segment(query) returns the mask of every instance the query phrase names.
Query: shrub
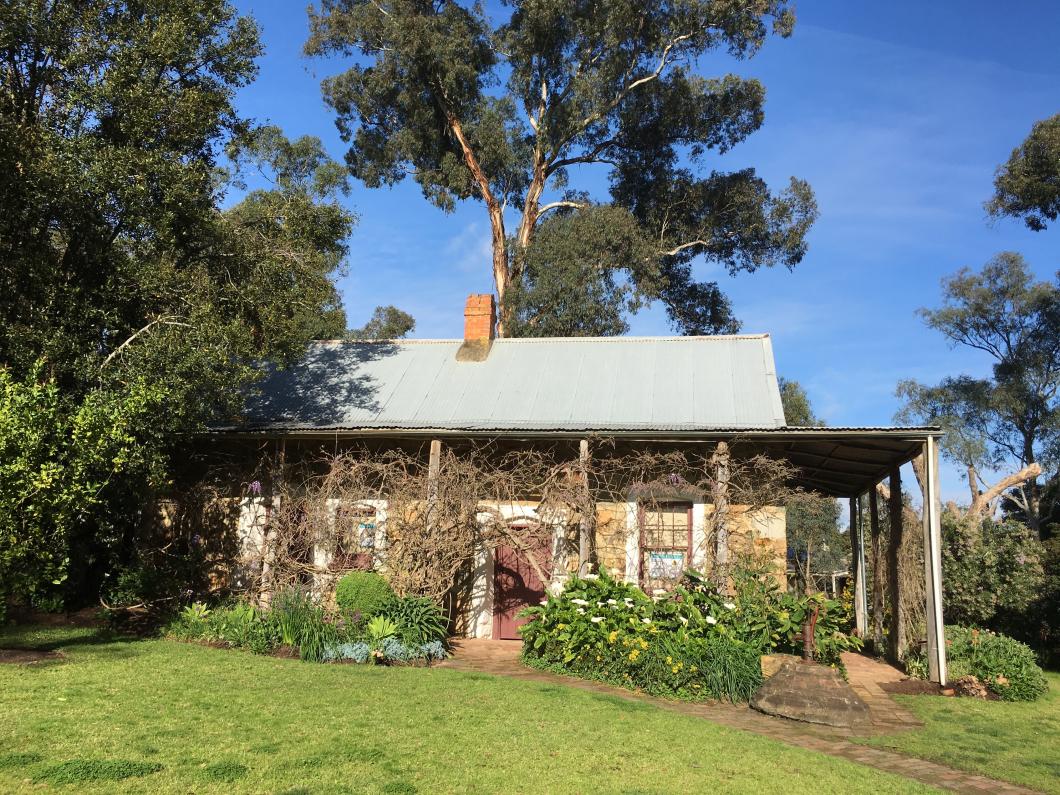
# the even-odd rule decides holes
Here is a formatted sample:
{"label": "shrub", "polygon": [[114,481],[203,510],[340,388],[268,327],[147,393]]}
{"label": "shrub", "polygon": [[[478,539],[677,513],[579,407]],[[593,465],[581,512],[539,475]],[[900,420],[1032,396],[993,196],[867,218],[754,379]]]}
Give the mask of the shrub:
{"label": "shrub", "polygon": [[694,700],[708,698],[746,701],[762,681],[758,648],[718,629],[719,621],[687,600],[658,594],[654,602],[636,588],[603,574],[571,579],[562,594],[551,597],[544,606],[525,610],[533,619],[520,630],[525,638],[524,660],[532,665],[645,690],[651,694]]}
{"label": "shrub", "polygon": [[991,519],[971,523],[946,511],[942,523],[943,536],[944,600],[945,618],[947,622],[960,625],[990,626],[999,613],[1022,614],[1036,599],[1043,583],[1042,546],[1036,537],[1025,525],[1013,520],[996,522]]}
{"label": "shrub", "polygon": [[406,596],[392,599],[382,610],[380,614],[397,624],[397,632],[405,643],[411,646],[418,646],[435,641],[443,641],[447,635],[447,623],[439,606],[429,598],[417,596]]}
{"label": "shrub", "polygon": [[1034,653],[1028,646],[1007,636],[989,631],[956,626],[946,626],[946,635],[948,666],[948,677],[951,681],[968,674],[976,676],[993,693],[1003,700],[1012,701],[1031,701],[1038,698],[1047,691],[1047,683],[1042,671],[1036,663]]}
{"label": "shrub", "polygon": [[733,578],[735,595],[721,594],[714,585],[693,571],[671,592],[656,591],[650,598],[637,588],[603,574],[571,579],[543,605],[522,611],[532,620],[522,627],[524,658],[529,664],[644,689],[650,693],[681,698],[721,698],[745,702],[761,683],[760,655],[773,650],[801,651],[803,622],[817,609],[818,613],[815,636],[818,660],[839,666],[842,651],[860,648],[860,640],[845,633],[851,619],[841,603],[820,595],[804,596],[782,592],[773,580],[751,565],[736,572]]}
{"label": "shrub", "polygon": [[335,602],[343,613],[350,616],[358,613],[365,618],[369,618],[379,613],[394,597],[393,591],[385,579],[378,573],[365,571],[353,571],[341,578],[336,587],[335,594]]}

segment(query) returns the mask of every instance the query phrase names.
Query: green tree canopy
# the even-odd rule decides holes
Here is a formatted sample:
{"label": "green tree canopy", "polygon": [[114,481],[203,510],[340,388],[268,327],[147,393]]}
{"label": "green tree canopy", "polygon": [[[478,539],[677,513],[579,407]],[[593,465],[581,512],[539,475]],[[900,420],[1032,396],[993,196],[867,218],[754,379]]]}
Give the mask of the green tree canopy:
{"label": "green tree canopy", "polygon": [[[13,0],[0,6],[0,309],[0,367],[6,368],[10,405],[40,404],[53,430],[20,440],[21,414],[2,427],[0,445],[32,463],[40,453],[71,463],[57,478],[78,478],[77,457],[63,453],[75,439],[78,412],[108,417],[139,456],[108,476],[87,481],[104,487],[75,511],[42,509],[45,525],[36,536],[64,540],[51,557],[99,574],[136,547],[131,538],[150,498],[167,488],[172,458],[205,423],[237,413],[260,360],[282,363],[300,352],[308,338],[343,335],[346,322],[332,278],[341,268],[354,218],[340,203],[348,175],[312,137],[289,142],[276,128],[251,129],[234,111],[234,93],[254,78],[259,47],[257,27],[223,0],[52,3]],[[125,399],[150,385],[151,411]],[[229,209],[222,209],[232,188],[246,193]],[[18,527],[18,513],[0,517],[0,527]],[[32,392],[37,381],[56,391],[45,393]],[[84,584],[91,578],[84,570],[70,581]],[[36,437],[41,443],[36,453],[24,445]]]}
{"label": "green tree canopy", "polygon": [[[936,309],[920,310],[927,324],[942,333],[951,343],[984,352],[992,361],[992,377],[976,378],[965,375],[948,377],[932,387],[911,380],[900,383],[896,394],[906,403],[898,416],[899,421],[939,424],[946,430],[941,449],[948,458],[966,467],[973,500],[979,492],[982,471],[1037,464],[1056,466],[1060,434],[1060,283],[1035,281],[1023,257],[1007,251],[993,258],[979,273],[964,269],[943,282],[943,305]],[[1037,478],[1028,481],[1022,503],[1029,526],[1039,530],[1039,499]]]}
{"label": "green tree canopy", "polygon": [[1044,230],[1049,222],[1055,221],[1060,213],[1060,113],[1034,124],[1026,140],[1013,151],[1008,161],[998,168],[995,178],[995,195],[985,204],[990,215],[1022,218],[1029,228],[1036,231]]}
{"label": "green tree canopy", "polygon": [[347,336],[353,339],[376,340],[399,339],[405,337],[415,329],[415,320],[411,315],[391,305],[376,307],[370,319],[363,327],[348,331]]}
{"label": "green tree canopy", "polygon": [[816,416],[813,410],[808,396],[805,390],[799,382],[781,377],[778,380],[786,424],[790,426],[813,427],[824,426],[825,422]]}
{"label": "green tree canopy", "polygon": [[[324,81],[325,100],[335,109],[340,132],[351,145],[345,158],[352,174],[370,187],[395,184],[411,174],[428,200],[447,212],[460,200],[481,200],[491,223],[493,276],[502,307],[502,333],[515,329],[535,334],[553,307],[560,316],[558,328],[611,332],[624,326],[619,314],[647,299],[662,299],[675,326],[687,334],[729,331],[738,326],[717,283],[696,281],[692,264],[700,256],[738,272],[779,264],[792,267],[802,259],[816,207],[809,185],[794,178],[785,189],[774,194],[752,168],[727,173],[703,168],[709,151],[725,152],[762,125],[764,89],[757,80],[730,75],[706,79],[693,72],[698,57],[721,51],[737,58],[752,57],[772,31],[787,37],[795,20],[786,0],[688,0],[647,4],[630,0],[529,2],[509,0],[507,17],[495,25],[480,5],[412,0],[325,0],[310,12],[309,55],[355,56],[356,64]],[[605,238],[615,217],[565,189],[594,164],[607,170],[612,204],[636,221],[636,237],[623,226],[616,241],[608,242],[606,267],[591,274],[591,292],[601,298],[599,314],[566,305],[561,285],[571,292],[581,289],[575,279],[593,265],[576,249],[561,273],[544,273],[566,259],[555,254],[575,223],[593,239]],[[586,213],[583,219],[542,223],[561,207]],[[507,214],[518,209],[515,231],[509,238]],[[531,253],[539,240],[546,251]]]}

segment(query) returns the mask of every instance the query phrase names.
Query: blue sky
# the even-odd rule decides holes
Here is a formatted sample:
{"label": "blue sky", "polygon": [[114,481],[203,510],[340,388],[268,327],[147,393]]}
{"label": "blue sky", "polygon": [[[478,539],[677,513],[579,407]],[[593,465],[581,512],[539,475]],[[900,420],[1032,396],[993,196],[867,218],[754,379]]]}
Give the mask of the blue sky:
{"label": "blue sky", "polygon": [[[947,374],[987,372],[988,363],[976,353],[953,350],[914,315],[917,308],[938,303],[941,278],[963,266],[978,267],[1000,250],[1021,251],[1042,279],[1060,269],[1060,227],[1036,234],[1014,221],[988,222],[981,205],[990,195],[994,169],[1026,135],[1032,123],[1060,111],[1060,3],[1044,0],[862,3],[845,0],[805,0],[797,6],[798,24],[790,40],[773,39],[750,62],[714,57],[700,66],[705,74],[733,73],[760,79],[767,88],[766,123],[749,139],[707,166],[730,170],[753,165],[776,188],[793,175],[809,180],[821,208],[806,258],[794,271],[770,270],[732,277],[703,265],[699,275],[719,279],[746,331],[772,334],[779,373],[804,384],[817,412],[831,424],[888,424],[897,408],[893,386],[903,377],[935,382]],[[491,291],[487,222],[481,205],[469,203],[448,216],[427,203],[413,182],[392,189],[370,190],[356,183],[349,201],[361,220],[352,237],[349,275],[340,282],[351,326],[361,324],[376,304],[395,304],[416,316],[416,337],[455,337],[462,333],[462,306],[467,293]],[[236,5],[259,20],[266,50],[257,82],[240,93],[238,104],[244,115],[281,125],[289,136],[316,134],[337,159],[346,151],[319,91],[319,79],[342,69],[342,63],[302,58],[308,18],[301,3],[238,1]],[[664,313],[656,308],[632,319],[632,334],[670,334]],[[962,497],[966,489],[949,467],[943,478],[944,497]]]}

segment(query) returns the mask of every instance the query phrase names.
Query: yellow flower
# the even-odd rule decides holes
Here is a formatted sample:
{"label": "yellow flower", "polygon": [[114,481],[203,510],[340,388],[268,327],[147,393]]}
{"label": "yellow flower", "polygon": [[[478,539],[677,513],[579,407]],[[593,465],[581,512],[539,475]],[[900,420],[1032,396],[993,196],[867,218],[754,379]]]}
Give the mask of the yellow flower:
{"label": "yellow flower", "polygon": [[609,643],[615,643],[618,635],[618,630],[613,630],[609,635]]}
{"label": "yellow flower", "polygon": [[566,628],[567,625],[564,623],[560,623],[557,625],[557,629],[561,630]]}
{"label": "yellow flower", "polygon": [[596,659],[597,661],[601,661],[602,660],[602,656],[601,655],[597,655]]}
{"label": "yellow flower", "polygon": [[634,648],[629,655],[629,661],[635,661],[640,654],[640,650]]}
{"label": "yellow flower", "polygon": [[698,667],[693,665],[690,669],[691,672],[694,673],[698,672]]}
{"label": "yellow flower", "polygon": [[643,650],[647,650],[649,646],[648,642],[644,639],[640,639],[639,643],[640,643],[641,647]]}
{"label": "yellow flower", "polygon": [[679,669],[679,666],[673,666],[672,669],[672,673],[678,673]]}
{"label": "yellow flower", "polygon": [[672,660],[671,656],[667,656],[666,659],[667,664],[672,664]]}

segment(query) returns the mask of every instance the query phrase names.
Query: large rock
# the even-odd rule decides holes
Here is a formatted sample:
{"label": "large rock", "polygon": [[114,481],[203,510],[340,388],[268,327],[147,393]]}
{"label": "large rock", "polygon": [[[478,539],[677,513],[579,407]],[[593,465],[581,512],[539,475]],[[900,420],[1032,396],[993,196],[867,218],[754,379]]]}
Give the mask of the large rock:
{"label": "large rock", "polygon": [[801,661],[783,661],[778,671],[763,684],[751,699],[750,706],[762,713],[812,723],[847,728],[870,722],[869,709],[837,671],[828,667]]}

